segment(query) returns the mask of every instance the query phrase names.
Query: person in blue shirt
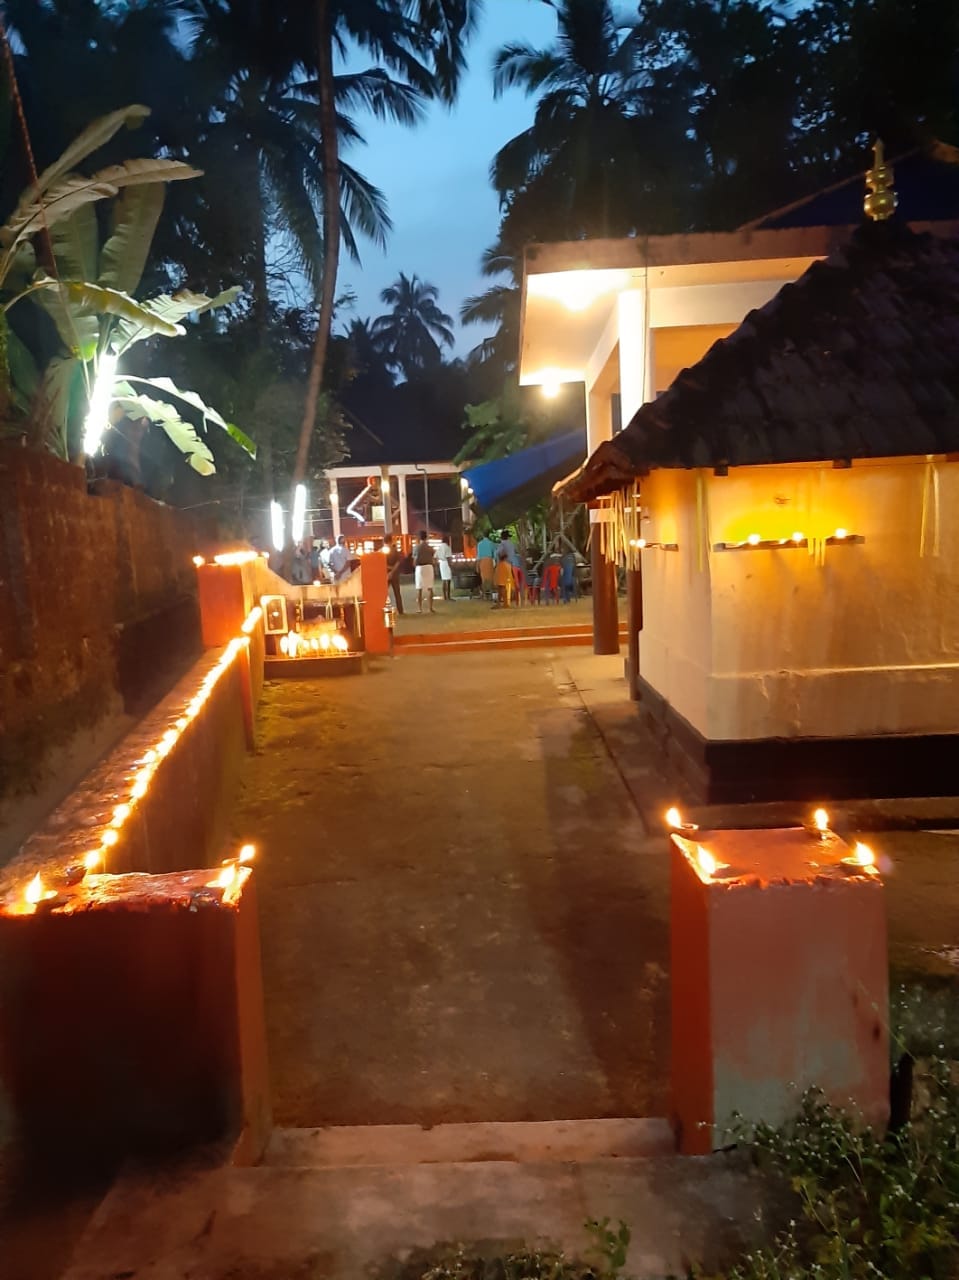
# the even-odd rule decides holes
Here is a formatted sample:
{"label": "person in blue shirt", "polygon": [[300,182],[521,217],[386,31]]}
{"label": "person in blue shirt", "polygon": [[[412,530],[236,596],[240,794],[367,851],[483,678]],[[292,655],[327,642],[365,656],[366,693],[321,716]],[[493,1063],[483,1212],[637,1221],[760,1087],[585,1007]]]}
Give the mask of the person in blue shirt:
{"label": "person in blue shirt", "polygon": [[521,567],[521,562],[518,548],[509,529],[504,529],[501,534],[500,542],[498,547],[498,551],[506,551],[510,564],[514,567]]}
{"label": "person in blue shirt", "polygon": [[477,566],[480,577],[483,597],[491,596],[493,588],[494,560],[496,550],[492,541],[488,535],[484,535],[479,541],[476,548]]}
{"label": "person in blue shirt", "polygon": [[563,603],[571,603],[576,593],[576,557],[572,550],[567,550],[562,557],[561,584]]}
{"label": "person in blue shirt", "polygon": [[501,538],[498,550],[498,556],[505,552],[513,571],[515,586],[515,591],[518,603],[523,601],[527,586],[525,572],[518,548],[509,529],[504,529],[501,534]]}

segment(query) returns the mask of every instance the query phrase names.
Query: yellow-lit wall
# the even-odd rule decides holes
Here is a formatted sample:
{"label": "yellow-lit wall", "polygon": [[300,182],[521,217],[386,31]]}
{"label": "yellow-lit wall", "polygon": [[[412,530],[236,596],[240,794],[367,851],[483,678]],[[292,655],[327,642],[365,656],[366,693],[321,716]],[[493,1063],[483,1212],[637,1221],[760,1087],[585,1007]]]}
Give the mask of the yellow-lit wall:
{"label": "yellow-lit wall", "polygon": [[713,344],[733,332],[737,326],[733,323],[718,325],[701,325],[655,329],[652,335],[654,371],[654,390],[657,394],[667,389],[681,371],[698,363]]}
{"label": "yellow-lit wall", "polygon": [[[797,467],[732,469],[728,477],[705,476],[704,519],[696,516],[696,483],[694,473],[656,473],[644,484],[643,501],[654,530],[675,525],[680,552],[644,552],[644,630],[641,647],[641,675],[705,736],[711,740],[955,731],[959,725],[959,588],[954,577],[959,551],[959,465],[939,463],[940,556],[932,556],[934,519],[929,491],[927,556],[919,556],[925,461],[914,460],[856,464],[852,469]],[[824,566],[802,549],[714,552],[713,543],[741,541],[754,532],[765,538],[788,538],[795,532],[823,536],[839,526],[865,537],[865,543],[826,548]],[[697,566],[697,535],[711,546],[702,571]],[[673,636],[677,629],[690,632],[688,640]]]}
{"label": "yellow-lit wall", "polygon": [[648,542],[676,542],[680,550],[670,551],[649,547],[643,553],[644,620],[640,646],[640,673],[674,708],[696,728],[708,721],[707,689],[711,668],[711,631],[709,574],[698,572],[696,556],[688,554],[696,538],[696,474],[682,471],[656,471],[642,482],[641,505],[649,520],[644,520],[642,532]]}

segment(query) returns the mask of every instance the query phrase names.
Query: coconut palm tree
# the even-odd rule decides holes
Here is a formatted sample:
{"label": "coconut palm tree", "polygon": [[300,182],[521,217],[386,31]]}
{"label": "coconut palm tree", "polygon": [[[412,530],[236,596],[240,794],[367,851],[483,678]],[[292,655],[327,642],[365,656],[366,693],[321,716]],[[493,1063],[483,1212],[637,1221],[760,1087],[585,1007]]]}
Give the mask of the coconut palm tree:
{"label": "coconut palm tree", "polygon": [[453,102],[465,63],[465,48],[482,8],[482,0],[314,0],[313,10],[319,110],[326,195],[323,208],[324,260],[318,324],[294,474],[294,484],[303,481],[332,327],[341,236],[339,192],[341,163],[336,121],[334,57],[350,44],[365,50],[391,77],[408,86],[413,95]]}
{"label": "coconut palm tree", "polygon": [[371,333],[384,352],[387,364],[401,373],[407,380],[442,363],[442,346],[451,347],[454,341],[451,318],[438,307],[438,290],[436,286],[420,280],[415,274],[409,277],[401,272],[396,281],[381,292],[381,299],[391,310],[373,320]]}
{"label": "coconut palm tree", "polygon": [[519,332],[521,301],[520,279],[522,268],[521,260],[507,250],[501,240],[484,252],[481,263],[482,274],[487,278],[507,277],[508,281],[493,284],[481,294],[466,298],[460,310],[460,319],[463,324],[481,324],[495,327],[495,331],[470,352],[470,361],[475,364],[497,367],[504,377],[515,369],[519,345]]}
{"label": "coconut palm tree", "polygon": [[[503,46],[494,59],[494,90],[497,95],[514,86],[539,96],[532,125],[501,148],[491,165],[491,177],[507,211],[506,237],[513,245],[530,238],[570,238],[582,235],[621,235],[636,230],[649,200],[650,180],[641,158],[644,149],[650,158],[657,155],[656,131],[644,92],[649,86],[648,55],[635,18],[627,19],[610,0],[555,0],[557,39],[553,46],[541,50],[520,42]],[[515,232],[516,223],[522,224],[522,235]]]}
{"label": "coconut palm tree", "polygon": [[[232,190],[232,200],[209,205],[199,223],[222,261],[224,237],[236,257],[246,262],[253,287],[254,311],[264,331],[269,303],[270,268],[268,248],[271,237],[278,237],[292,252],[294,269],[319,293],[323,259],[322,209],[327,196],[316,81],[308,77],[315,66],[313,33],[303,22],[309,6],[266,6],[259,0],[185,0],[195,15],[189,28],[197,80],[213,87],[193,154],[212,179],[209,190]],[[359,108],[409,124],[417,117],[417,102],[407,87],[376,68],[333,78],[333,128],[338,149],[363,142],[354,114]],[[383,195],[350,164],[339,164],[336,204],[346,250],[356,259],[360,235],[382,246],[390,226]]]}

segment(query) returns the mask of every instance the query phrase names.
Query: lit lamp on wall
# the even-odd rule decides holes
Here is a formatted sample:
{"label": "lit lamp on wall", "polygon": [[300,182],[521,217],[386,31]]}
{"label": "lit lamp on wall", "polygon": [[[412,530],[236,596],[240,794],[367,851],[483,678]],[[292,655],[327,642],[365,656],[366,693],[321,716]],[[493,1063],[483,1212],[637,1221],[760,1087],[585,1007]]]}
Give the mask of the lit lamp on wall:
{"label": "lit lamp on wall", "polygon": [[280,595],[269,595],[261,597],[261,606],[263,611],[266,635],[286,635],[289,631],[286,596]]}
{"label": "lit lamp on wall", "polygon": [[281,505],[273,499],[270,503],[270,517],[272,538],[274,549],[278,552],[282,552],[285,544],[285,534],[283,513]]}

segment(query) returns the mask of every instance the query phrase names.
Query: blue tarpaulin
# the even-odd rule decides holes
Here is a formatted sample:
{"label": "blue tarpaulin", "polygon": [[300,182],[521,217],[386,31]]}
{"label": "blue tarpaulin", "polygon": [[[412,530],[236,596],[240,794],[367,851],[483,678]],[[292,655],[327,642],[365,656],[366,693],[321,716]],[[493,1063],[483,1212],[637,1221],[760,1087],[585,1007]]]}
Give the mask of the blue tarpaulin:
{"label": "blue tarpaulin", "polygon": [[582,429],[555,436],[520,452],[466,470],[462,474],[472,488],[476,505],[487,511],[509,504],[517,514],[537,500],[549,494],[555,482],[565,477],[583,461],[586,453],[586,431]]}

